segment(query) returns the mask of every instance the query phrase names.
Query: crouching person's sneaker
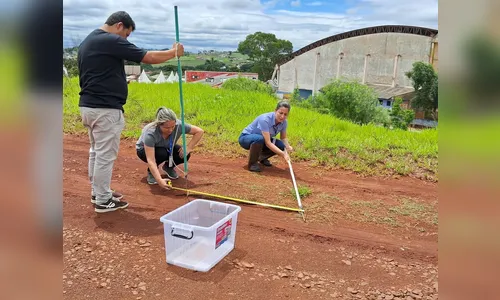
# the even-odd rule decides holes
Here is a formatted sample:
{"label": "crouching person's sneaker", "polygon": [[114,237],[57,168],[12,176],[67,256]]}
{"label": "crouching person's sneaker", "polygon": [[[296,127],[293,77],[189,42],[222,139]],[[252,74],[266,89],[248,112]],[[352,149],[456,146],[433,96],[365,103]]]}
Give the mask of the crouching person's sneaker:
{"label": "crouching person's sneaker", "polygon": [[173,167],[169,167],[165,165],[164,164],[163,169],[167,175],[170,179],[178,179],[179,176],[178,175]]}
{"label": "crouching person's sneaker", "polygon": [[156,180],[150,171],[148,171],[147,180],[148,184],[153,185],[157,184],[157,181]]}
{"label": "crouching person's sneaker", "polygon": [[112,198],[107,201],[108,202],[102,203],[98,203],[94,204],[95,210],[95,212],[99,213],[103,213],[115,211],[119,209],[123,209],[127,207],[128,207],[128,203],[123,201],[117,201]]}

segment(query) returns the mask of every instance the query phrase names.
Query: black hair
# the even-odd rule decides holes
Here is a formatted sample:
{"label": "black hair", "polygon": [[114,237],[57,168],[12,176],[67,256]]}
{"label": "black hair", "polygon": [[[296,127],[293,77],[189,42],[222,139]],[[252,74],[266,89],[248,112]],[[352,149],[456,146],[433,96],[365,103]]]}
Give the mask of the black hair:
{"label": "black hair", "polygon": [[277,110],[282,107],[284,107],[288,109],[290,112],[291,107],[289,102],[284,100],[283,100],[279,102],[278,103],[276,107],[276,111]]}
{"label": "black hair", "polygon": [[117,23],[122,22],[125,28],[130,29],[131,27],[133,32],[136,28],[135,23],[127,12],[123,11],[119,11],[114,13],[109,16],[105,23],[106,24],[111,26]]}

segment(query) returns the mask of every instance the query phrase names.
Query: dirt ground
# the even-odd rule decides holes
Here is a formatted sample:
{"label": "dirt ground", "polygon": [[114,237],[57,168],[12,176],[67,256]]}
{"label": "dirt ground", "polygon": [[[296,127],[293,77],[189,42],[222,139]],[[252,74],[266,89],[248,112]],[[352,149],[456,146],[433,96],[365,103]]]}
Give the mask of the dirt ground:
{"label": "dirt ground", "polygon": [[[166,264],[163,225],[159,220],[161,216],[197,198],[222,201],[193,195],[188,196],[182,191],[164,190],[146,183],[146,165],[136,157],[133,140],[122,140],[119,155],[114,167],[112,188],[124,194],[124,201],[131,203],[126,210],[103,214],[96,214],[90,202],[90,188],[87,176],[88,151],[89,147],[87,136],[65,135],[64,140],[64,260],[63,291],[64,299],[256,299],[438,299],[437,184],[407,177],[392,178],[362,177],[349,171],[336,170],[330,171],[300,163],[293,163],[297,183],[305,193],[302,199],[306,215],[305,223],[297,213],[232,202],[243,207],[238,216],[235,249],[210,271],[206,273],[192,271]],[[173,181],[173,186],[221,195],[297,208],[288,166],[282,160],[272,158],[273,167],[263,167],[263,172],[256,174],[245,170],[246,158],[228,158],[194,152],[189,163],[188,183],[183,178]]]}

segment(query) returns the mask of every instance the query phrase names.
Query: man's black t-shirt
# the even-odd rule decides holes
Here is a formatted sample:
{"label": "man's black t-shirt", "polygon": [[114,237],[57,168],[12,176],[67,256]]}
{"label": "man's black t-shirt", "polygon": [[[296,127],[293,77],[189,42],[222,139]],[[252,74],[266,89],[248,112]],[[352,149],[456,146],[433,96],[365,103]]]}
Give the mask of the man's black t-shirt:
{"label": "man's black t-shirt", "polygon": [[123,106],[126,102],[128,94],[128,89],[124,65],[124,60],[132,61],[140,63],[147,52],[147,51],[137,47],[126,39],[118,35],[107,32],[101,29],[96,29],[87,36],[87,37],[81,44],[78,51],[78,60],[80,87],[81,88],[79,106],[95,108],[114,108],[123,110]]}

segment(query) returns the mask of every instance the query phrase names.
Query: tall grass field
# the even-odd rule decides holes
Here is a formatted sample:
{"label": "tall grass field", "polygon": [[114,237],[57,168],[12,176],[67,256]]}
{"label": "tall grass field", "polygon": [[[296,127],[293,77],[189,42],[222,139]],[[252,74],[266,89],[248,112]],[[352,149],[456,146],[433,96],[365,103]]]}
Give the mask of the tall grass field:
{"label": "tall grass field", "polygon": [[[417,132],[411,131],[391,130],[373,125],[360,126],[337,118],[298,107],[292,107],[288,120],[288,137],[294,151],[291,157],[293,161],[305,161],[328,168],[341,168],[354,171],[364,175],[410,175],[429,180],[437,180],[438,136],[437,129],[425,130]],[[185,122],[201,127],[206,131],[202,141],[196,150],[220,156],[246,156],[247,152],[238,145],[238,138],[241,131],[260,114],[273,111],[278,100],[271,95],[261,92],[241,91],[225,89],[216,89],[203,84],[183,83],[183,94],[185,117]],[[153,120],[158,107],[165,106],[174,110],[180,119],[179,83],[152,84],[130,83],[129,88],[129,97],[124,108],[127,123],[121,137],[135,139],[140,135],[142,125]],[[64,78],[64,132],[69,133],[87,133],[81,122],[78,104],[79,92],[78,78]]]}

